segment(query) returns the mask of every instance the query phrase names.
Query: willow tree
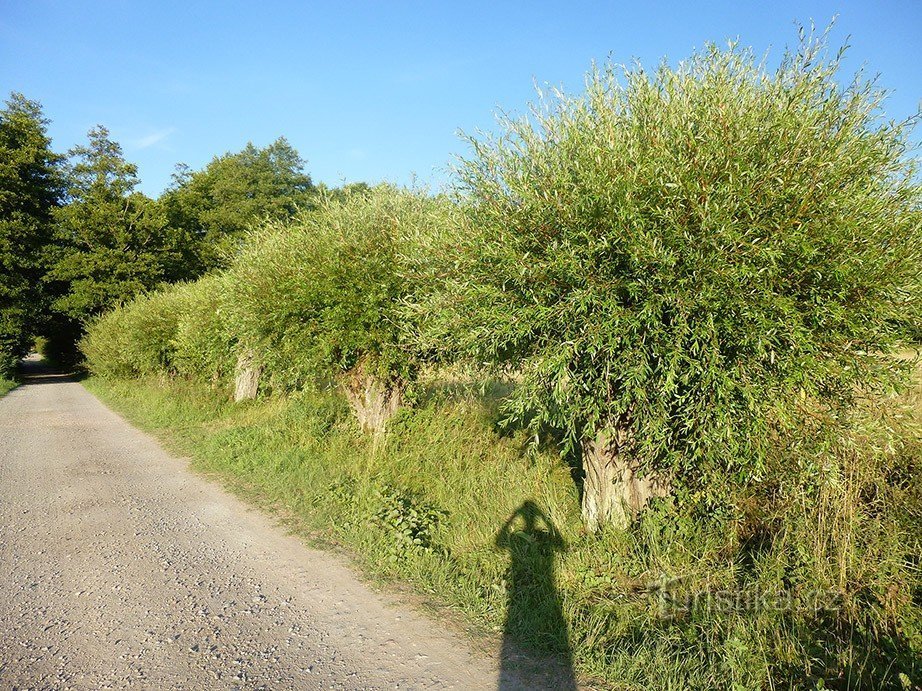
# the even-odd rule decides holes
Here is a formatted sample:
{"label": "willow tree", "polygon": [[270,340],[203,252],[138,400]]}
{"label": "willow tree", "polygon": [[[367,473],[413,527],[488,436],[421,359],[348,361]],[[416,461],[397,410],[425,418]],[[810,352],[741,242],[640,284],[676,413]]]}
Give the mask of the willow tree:
{"label": "willow tree", "polygon": [[320,199],[316,208],[288,224],[269,225],[242,251],[228,272],[224,312],[227,326],[236,338],[239,360],[238,373],[255,389],[255,382],[283,390],[334,383],[342,388],[363,429],[378,436],[401,403],[406,387],[414,379],[420,360],[413,326],[409,324],[402,305],[417,298],[430,282],[425,256],[432,237],[448,227],[454,209],[444,200],[380,184],[361,194],[349,195],[339,200]]}
{"label": "willow tree", "polygon": [[508,405],[511,417],[566,430],[570,448],[580,451],[585,471],[583,517],[590,530],[609,522],[623,525],[655,495],[694,485],[701,490],[729,480],[747,482],[763,471],[770,431],[784,425],[795,402],[808,398],[824,405],[847,405],[858,392],[891,380],[899,366],[885,355],[920,317],[922,262],[920,188],[907,147],[911,122],[891,123],[881,117],[882,92],[859,76],[846,87],[839,82],[840,54],[830,56],[822,40],[806,39],[771,72],[746,49],[709,47],[674,69],[664,64],[655,72],[604,65],[588,73],[585,94],[544,96],[526,118],[501,120],[506,131],[495,137],[472,138],[473,154],[458,167],[470,225],[453,260],[461,267],[435,314],[435,330],[450,334],[467,355],[516,371],[521,381]]}

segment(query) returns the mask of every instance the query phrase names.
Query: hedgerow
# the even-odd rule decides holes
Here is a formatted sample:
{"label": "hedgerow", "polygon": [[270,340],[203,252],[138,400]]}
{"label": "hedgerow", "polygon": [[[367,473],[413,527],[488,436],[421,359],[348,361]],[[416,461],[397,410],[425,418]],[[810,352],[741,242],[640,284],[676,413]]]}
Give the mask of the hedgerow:
{"label": "hedgerow", "polygon": [[172,289],[179,292],[177,304],[181,312],[177,315],[176,331],[171,338],[171,350],[170,367],[181,375],[199,379],[214,385],[226,386],[233,374],[236,360],[233,351],[235,340],[225,321],[226,286],[227,280],[225,274],[215,273],[204,277],[193,283],[185,284]]}
{"label": "hedgerow", "polygon": [[129,378],[173,371],[174,340],[182,308],[183,292],[176,286],[164,290],[142,295],[127,304],[118,306],[98,317],[89,325],[86,336],[81,341],[80,348],[91,370],[98,375],[116,378]]}

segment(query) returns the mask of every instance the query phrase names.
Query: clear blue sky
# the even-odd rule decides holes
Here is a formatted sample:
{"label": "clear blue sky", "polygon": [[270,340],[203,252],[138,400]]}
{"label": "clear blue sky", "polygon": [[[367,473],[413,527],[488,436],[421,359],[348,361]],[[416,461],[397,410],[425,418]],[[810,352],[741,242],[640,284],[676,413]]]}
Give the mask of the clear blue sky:
{"label": "clear blue sky", "polygon": [[496,108],[520,113],[534,97],[533,81],[578,91],[591,60],[640,61],[651,68],[664,56],[674,63],[705,43],[735,38],[777,59],[785,45],[796,42],[795,21],[823,25],[839,14],[832,40],[839,43],[851,35],[850,70],[865,64],[892,93],[886,115],[901,119],[917,111],[922,93],[922,1],[754,2],[739,0],[706,3],[526,2],[211,2],[159,0],[152,2],[61,2],[0,0],[0,89],[21,91],[44,105],[56,149],[63,151],[82,141],[90,126],[105,124],[139,168],[144,192],[159,195],[178,161],[201,169],[215,154],[240,150],[249,140],[262,147],[283,134],[301,153],[314,180],[336,185],[344,181],[419,181],[437,186],[446,179],[446,163],[466,149],[456,132],[492,127]]}

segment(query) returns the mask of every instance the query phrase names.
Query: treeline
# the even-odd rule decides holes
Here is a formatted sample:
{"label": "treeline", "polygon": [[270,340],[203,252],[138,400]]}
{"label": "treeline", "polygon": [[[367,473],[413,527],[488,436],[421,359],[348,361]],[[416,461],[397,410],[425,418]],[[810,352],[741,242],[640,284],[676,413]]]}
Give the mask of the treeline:
{"label": "treeline", "polygon": [[[504,423],[526,428],[538,444],[551,444],[581,469],[582,517],[590,535],[613,524],[631,532],[618,556],[632,577],[668,576],[670,553],[700,554],[726,581],[696,586],[750,593],[783,593],[795,603],[786,611],[683,611],[680,622],[653,622],[627,642],[613,631],[637,610],[628,600],[594,594],[586,602],[586,646],[597,636],[638,649],[651,644],[679,671],[696,640],[721,641],[699,654],[732,670],[741,689],[838,676],[841,688],[915,678],[922,648],[919,430],[891,395],[906,386],[912,362],[895,358],[922,321],[922,189],[908,139],[912,125],[881,118],[882,92],[859,80],[843,88],[822,44],[806,41],[771,73],[746,50],[709,48],[674,69],[620,71],[608,65],[588,74],[586,93],[543,101],[526,119],[505,120],[502,135],[470,139],[472,154],[457,167],[453,195],[437,196],[383,186],[338,199],[320,195],[308,213],[284,205],[245,242],[219,233],[236,250],[194,253],[202,279],[147,294],[94,320],[82,347],[93,373],[123,380],[148,375],[190,379],[238,398],[321,389],[341,391],[362,428],[384,445],[388,421],[418,400],[420,372],[505,373],[513,383],[502,404]],[[195,174],[165,196],[178,204],[196,198]],[[819,613],[808,599],[818,592],[835,593],[836,605]],[[631,666],[619,648],[605,653]]]}
{"label": "treeline", "polygon": [[314,186],[297,151],[283,137],[263,149],[249,144],[241,151],[216,157],[199,172],[179,164],[170,186],[157,200],[140,193],[137,166],[125,160],[121,147],[101,125],[89,131],[87,143],[62,154],[53,151],[47,132],[48,121],[38,103],[14,92],[0,111],[0,258],[3,268],[0,284],[0,371],[7,372],[39,336],[46,338],[51,355],[70,363],[77,354],[75,345],[89,320],[108,309],[163,284],[193,279],[227,265],[251,225],[258,221],[289,219],[301,208],[309,208],[324,186]]}
{"label": "treeline", "polygon": [[[520,381],[506,406],[510,416],[539,430],[561,429],[563,447],[582,455],[585,477],[583,514],[590,528],[612,521],[623,525],[653,497],[671,493],[676,482],[713,495],[731,473],[744,482],[765,472],[775,441],[818,416],[817,405],[836,420],[855,405],[857,396],[905,381],[907,369],[888,354],[905,345],[922,314],[920,189],[907,137],[910,124],[879,122],[881,94],[868,85],[840,89],[834,81],[838,63],[819,61],[818,46],[806,44],[776,74],[767,75],[743,52],[714,50],[673,71],[628,73],[623,86],[612,67],[590,75],[586,94],[536,108],[531,119],[506,121],[507,132],[495,140],[471,140],[475,155],[459,167],[454,198],[381,186],[343,200],[320,196],[314,209],[292,220],[267,222],[236,253],[225,270],[192,284],[147,296],[98,320],[83,348],[95,372],[124,377],[161,371],[235,382],[237,398],[331,383],[341,385],[364,428],[378,432],[408,394],[421,367],[458,363],[514,372]],[[168,201],[195,192],[188,184],[167,195]]]}

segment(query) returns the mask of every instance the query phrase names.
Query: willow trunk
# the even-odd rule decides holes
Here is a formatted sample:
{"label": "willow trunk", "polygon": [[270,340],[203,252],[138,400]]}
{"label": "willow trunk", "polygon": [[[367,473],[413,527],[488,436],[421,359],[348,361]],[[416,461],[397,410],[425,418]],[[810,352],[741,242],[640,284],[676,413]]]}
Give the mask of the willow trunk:
{"label": "willow trunk", "polygon": [[665,476],[651,471],[643,474],[636,459],[632,457],[632,434],[629,423],[619,422],[604,427],[582,444],[582,461],[584,472],[582,515],[585,527],[593,533],[606,524],[625,529],[653,497],[668,495],[670,490],[669,482]]}
{"label": "willow trunk", "polygon": [[347,380],[345,387],[345,395],[364,433],[373,434],[376,439],[384,434],[387,422],[402,404],[402,392],[399,386],[386,383],[376,376],[359,371],[351,374]]}
{"label": "willow trunk", "polygon": [[234,401],[237,402],[244,400],[254,399],[257,395],[261,374],[261,367],[257,366],[255,355],[250,351],[245,351],[239,355],[236,368]]}

